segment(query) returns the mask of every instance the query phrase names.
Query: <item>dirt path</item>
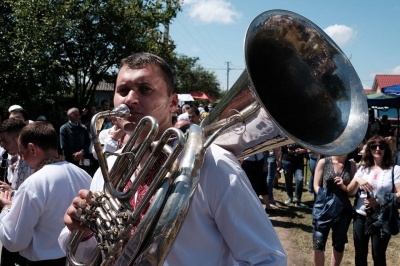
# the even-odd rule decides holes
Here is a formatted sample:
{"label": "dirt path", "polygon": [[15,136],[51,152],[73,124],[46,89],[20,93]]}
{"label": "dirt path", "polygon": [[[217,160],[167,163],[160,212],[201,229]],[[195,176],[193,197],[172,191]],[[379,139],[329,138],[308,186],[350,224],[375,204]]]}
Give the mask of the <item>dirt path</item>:
{"label": "dirt path", "polygon": [[287,255],[288,263],[289,266],[300,266],[309,265],[310,261],[310,254],[304,254],[303,252],[299,252],[299,250],[292,238],[294,236],[291,232],[291,228],[287,228],[280,226],[281,223],[287,221],[287,217],[275,216],[270,216],[271,221],[274,226],[274,228],[278,235],[284,249]]}

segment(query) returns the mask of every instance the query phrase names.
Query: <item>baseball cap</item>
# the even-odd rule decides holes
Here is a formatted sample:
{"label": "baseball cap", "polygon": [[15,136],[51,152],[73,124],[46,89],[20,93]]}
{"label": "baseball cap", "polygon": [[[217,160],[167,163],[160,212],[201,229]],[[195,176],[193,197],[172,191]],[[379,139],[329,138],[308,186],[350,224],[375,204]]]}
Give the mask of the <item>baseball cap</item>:
{"label": "baseball cap", "polygon": [[17,110],[24,109],[19,105],[13,105],[9,107],[8,112],[11,112]]}
{"label": "baseball cap", "polygon": [[46,121],[46,117],[42,115],[41,115],[35,120],[38,121]]}

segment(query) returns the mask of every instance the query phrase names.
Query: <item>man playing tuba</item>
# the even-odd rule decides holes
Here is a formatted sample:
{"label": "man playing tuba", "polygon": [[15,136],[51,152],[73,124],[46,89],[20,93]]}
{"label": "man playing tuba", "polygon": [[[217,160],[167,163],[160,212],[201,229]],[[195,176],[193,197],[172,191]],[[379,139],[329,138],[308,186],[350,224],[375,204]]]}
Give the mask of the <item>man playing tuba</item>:
{"label": "man playing tuba", "polygon": [[[248,265],[287,265],[286,256],[279,239],[258,198],[253,191],[249,182],[236,157],[229,152],[216,145],[211,145],[205,152],[204,162],[201,168],[199,184],[194,194],[185,220],[165,260],[163,265],[232,265],[236,262]],[[160,136],[171,125],[171,118],[178,104],[177,94],[173,90],[173,80],[172,71],[165,61],[157,56],[147,53],[136,53],[122,60],[122,65],[117,78],[114,99],[114,105],[126,104],[130,110],[129,121],[136,124],[145,116],[149,115],[158,120]],[[88,228],[83,228],[77,215],[77,211],[82,205],[82,201],[89,202],[88,190],[81,190],[78,197],[73,200],[64,217],[64,221],[68,229],[64,229],[59,238],[60,245],[65,249],[69,240],[70,232],[75,229],[85,229],[85,236],[79,246],[77,255],[82,254],[80,259],[84,262],[90,257],[96,245],[96,241]],[[99,170],[94,176],[90,189],[95,192],[103,189],[103,179]],[[141,161],[139,167],[145,162]]]}

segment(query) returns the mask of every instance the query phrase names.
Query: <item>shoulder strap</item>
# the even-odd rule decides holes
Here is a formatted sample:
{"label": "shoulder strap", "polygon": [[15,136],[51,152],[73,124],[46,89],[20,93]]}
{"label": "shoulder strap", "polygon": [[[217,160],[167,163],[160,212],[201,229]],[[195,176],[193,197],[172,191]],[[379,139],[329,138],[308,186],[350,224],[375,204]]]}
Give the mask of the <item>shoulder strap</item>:
{"label": "shoulder strap", "polygon": [[340,177],[343,178],[345,173],[345,171],[348,166],[349,160],[346,158],[345,162],[343,166],[342,173],[341,171]]}
{"label": "shoulder strap", "polygon": [[395,164],[392,168],[392,193],[396,193],[396,189],[394,183],[394,172]]}

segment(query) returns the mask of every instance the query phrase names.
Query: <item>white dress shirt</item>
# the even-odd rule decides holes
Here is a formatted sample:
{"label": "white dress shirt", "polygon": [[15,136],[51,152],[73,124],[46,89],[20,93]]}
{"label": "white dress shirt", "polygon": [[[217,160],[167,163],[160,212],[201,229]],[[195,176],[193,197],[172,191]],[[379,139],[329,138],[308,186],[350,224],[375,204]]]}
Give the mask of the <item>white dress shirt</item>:
{"label": "white dress shirt", "polygon": [[26,180],[22,184],[16,192],[12,203],[12,207],[9,212],[2,212],[0,216],[0,242],[11,252],[18,252],[24,257],[32,261],[37,261],[53,259],[57,259],[65,256],[57,241],[59,235],[64,226],[63,218],[66,210],[77,195],[80,189],[88,189],[92,178],[83,170],[74,165],[64,161],[46,165],[40,170],[32,175]]}
{"label": "white dress shirt", "polygon": [[[187,216],[178,234],[164,263],[168,266],[183,265],[272,265],[276,266],[287,265],[286,256],[279,239],[258,198],[255,194],[245,174],[237,160],[231,153],[215,145],[211,145],[207,151],[201,171],[200,181],[191,201]],[[92,238],[91,240],[81,243],[77,255],[78,260],[83,256],[87,259],[92,253],[90,246],[94,247],[96,239]],[[96,172],[91,186],[91,190],[101,190],[103,186],[103,179]],[[59,238],[60,244],[64,249],[69,241],[69,231],[65,228]]]}

